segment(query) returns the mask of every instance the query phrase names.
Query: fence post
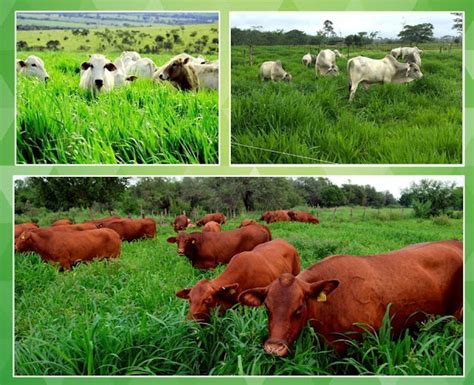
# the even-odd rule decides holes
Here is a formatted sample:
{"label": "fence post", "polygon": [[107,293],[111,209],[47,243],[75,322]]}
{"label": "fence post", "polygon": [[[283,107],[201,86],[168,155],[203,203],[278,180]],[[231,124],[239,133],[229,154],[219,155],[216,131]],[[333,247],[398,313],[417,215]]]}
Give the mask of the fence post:
{"label": "fence post", "polygon": [[333,220],[337,219],[336,218],[336,212],[337,208],[335,206],[333,213]]}
{"label": "fence post", "polygon": [[365,219],[366,211],[366,207],[364,207],[363,214],[363,219]]}
{"label": "fence post", "polygon": [[350,218],[352,221],[353,215],[353,209],[351,206],[350,211]]}

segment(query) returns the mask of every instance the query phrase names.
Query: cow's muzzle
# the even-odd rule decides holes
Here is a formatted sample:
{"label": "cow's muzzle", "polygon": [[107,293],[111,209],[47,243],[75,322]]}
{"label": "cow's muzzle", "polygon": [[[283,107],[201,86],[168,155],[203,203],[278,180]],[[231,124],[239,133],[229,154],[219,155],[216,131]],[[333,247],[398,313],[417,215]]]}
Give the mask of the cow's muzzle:
{"label": "cow's muzzle", "polygon": [[182,256],[185,255],[184,249],[178,249],[178,255]]}
{"label": "cow's muzzle", "polygon": [[188,312],[187,316],[186,317],[187,320],[192,320],[199,323],[209,323],[210,318],[209,314],[203,313],[194,313]]}
{"label": "cow's muzzle", "polygon": [[264,349],[267,354],[270,354],[275,355],[279,357],[284,357],[289,354],[288,342],[283,340],[267,340],[264,345]]}
{"label": "cow's muzzle", "polygon": [[166,80],[169,78],[165,75],[166,74],[162,72],[159,74],[159,78],[162,80]]}

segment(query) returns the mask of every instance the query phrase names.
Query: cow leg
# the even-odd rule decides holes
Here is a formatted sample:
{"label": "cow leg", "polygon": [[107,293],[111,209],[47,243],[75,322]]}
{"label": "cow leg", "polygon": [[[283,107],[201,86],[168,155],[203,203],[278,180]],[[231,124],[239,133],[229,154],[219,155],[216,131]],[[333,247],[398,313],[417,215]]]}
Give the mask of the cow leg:
{"label": "cow leg", "polygon": [[359,83],[360,82],[352,82],[350,85],[350,92],[349,101],[352,101],[355,95],[355,93],[358,87]]}
{"label": "cow leg", "polygon": [[368,90],[370,86],[367,82],[363,82],[362,84],[365,90]]}

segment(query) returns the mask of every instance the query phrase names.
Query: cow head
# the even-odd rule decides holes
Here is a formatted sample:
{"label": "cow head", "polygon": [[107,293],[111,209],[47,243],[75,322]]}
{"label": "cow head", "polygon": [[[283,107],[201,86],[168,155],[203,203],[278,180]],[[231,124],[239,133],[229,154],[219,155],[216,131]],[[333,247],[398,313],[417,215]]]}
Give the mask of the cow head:
{"label": "cow head", "polygon": [[271,213],[267,211],[263,214],[262,215],[260,218],[261,221],[266,221],[268,223],[271,217]]}
{"label": "cow head", "polygon": [[285,73],[284,77],[283,78],[284,81],[286,81],[290,82],[292,79],[292,75],[289,73]]}
{"label": "cow head", "polygon": [[238,299],[240,303],[249,306],[258,306],[265,304],[267,309],[268,317],[269,336],[264,345],[265,352],[282,357],[288,354],[290,346],[296,339],[305,325],[309,321],[310,315],[308,309],[310,305],[310,301],[327,301],[327,296],[339,285],[339,281],[335,280],[325,280],[316,282],[311,284],[301,280],[288,273],[281,276],[266,287],[247,290],[241,293]]}
{"label": "cow head", "polygon": [[197,239],[196,233],[188,234],[184,232],[179,232],[176,237],[169,237],[167,240],[168,243],[177,243],[177,250],[179,255],[187,255],[191,254],[191,250],[196,247]]}
{"label": "cow head", "polygon": [[408,64],[407,62],[407,67],[405,76],[407,80],[407,81],[411,81],[419,79],[423,77],[423,75],[420,68],[417,64],[413,62],[409,62]]}
{"label": "cow head", "polygon": [[31,250],[32,236],[32,232],[28,230],[25,230],[15,241],[15,251],[18,252],[24,252],[29,251]]}
{"label": "cow head", "polygon": [[49,80],[49,76],[45,68],[43,60],[37,56],[31,55],[25,60],[18,60],[17,65],[21,70],[21,72],[27,76],[39,78],[40,80],[45,81]]}
{"label": "cow head", "polygon": [[184,75],[184,66],[190,62],[191,58],[189,57],[179,57],[170,63],[163,69],[159,75],[160,80],[168,80],[172,81],[178,79]]}
{"label": "cow head", "polygon": [[187,320],[194,320],[198,322],[208,322],[210,318],[210,309],[220,306],[221,311],[224,311],[232,306],[237,296],[237,289],[239,285],[236,283],[230,284],[220,287],[214,287],[211,281],[204,279],[197,283],[194,287],[181,290],[176,293],[177,297],[189,300],[189,311],[187,315]]}
{"label": "cow head", "polygon": [[113,77],[108,74],[109,73],[118,70],[114,63],[110,62],[105,56],[97,54],[93,54],[90,58],[88,62],[83,62],[81,65],[81,78],[84,76],[90,77],[90,85],[92,89],[96,91],[100,91],[106,86],[106,90],[111,85],[113,86],[114,82]]}

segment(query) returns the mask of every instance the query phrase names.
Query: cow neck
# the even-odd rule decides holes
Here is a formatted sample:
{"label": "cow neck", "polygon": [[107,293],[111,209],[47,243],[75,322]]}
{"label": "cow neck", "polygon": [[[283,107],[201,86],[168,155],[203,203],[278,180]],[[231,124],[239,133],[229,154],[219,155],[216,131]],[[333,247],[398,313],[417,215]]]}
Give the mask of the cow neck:
{"label": "cow neck", "polygon": [[42,243],[35,241],[37,240],[32,237],[36,237],[41,239],[42,240],[47,240],[51,238],[51,234],[36,232],[32,232],[31,235],[33,241],[31,249],[36,252],[40,253],[40,255],[43,251],[45,253],[47,251],[46,248],[42,247],[41,246]]}

